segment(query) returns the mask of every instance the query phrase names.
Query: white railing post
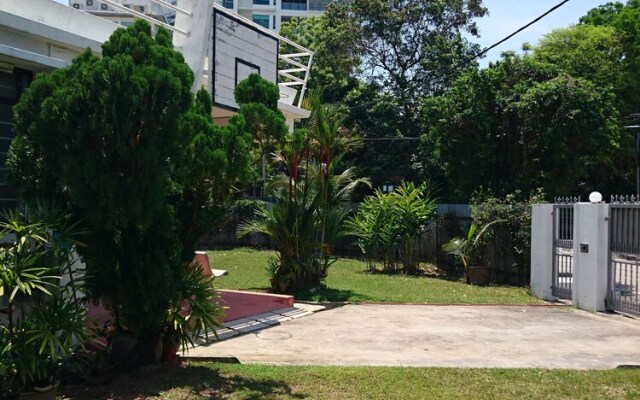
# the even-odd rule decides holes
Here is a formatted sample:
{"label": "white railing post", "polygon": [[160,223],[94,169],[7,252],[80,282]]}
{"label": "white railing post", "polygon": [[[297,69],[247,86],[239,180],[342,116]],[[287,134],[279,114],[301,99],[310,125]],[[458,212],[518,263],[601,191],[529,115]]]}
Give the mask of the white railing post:
{"label": "white railing post", "polygon": [[553,243],[553,204],[537,204],[532,206],[531,239],[531,272],[530,288],[531,294],[538,298],[545,300],[553,300],[552,288],[553,278],[553,254],[554,250]]}

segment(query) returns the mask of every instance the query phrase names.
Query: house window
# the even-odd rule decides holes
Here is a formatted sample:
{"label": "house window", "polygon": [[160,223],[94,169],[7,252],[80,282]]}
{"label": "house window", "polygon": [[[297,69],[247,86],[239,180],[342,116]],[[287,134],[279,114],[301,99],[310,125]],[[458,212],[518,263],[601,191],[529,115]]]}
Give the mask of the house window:
{"label": "house window", "polygon": [[256,5],[269,5],[270,3],[270,1],[268,0],[253,0],[253,4]]}
{"label": "house window", "polygon": [[13,125],[13,115],[12,108],[18,101],[22,93],[28,86],[32,79],[32,72],[20,69],[7,64],[3,70],[0,70],[0,211],[17,208],[18,204],[18,199],[17,194],[14,188],[5,182],[8,169],[5,164],[10,143],[14,136]]}
{"label": "house window", "polygon": [[269,21],[270,19],[268,15],[253,14],[252,17],[253,22],[264,27],[268,29],[269,27]]}
{"label": "house window", "polygon": [[314,11],[325,11],[330,3],[332,1],[330,0],[309,0],[309,10]]}
{"label": "house window", "polygon": [[282,0],[281,7],[282,9],[289,10],[307,10],[307,0]]}

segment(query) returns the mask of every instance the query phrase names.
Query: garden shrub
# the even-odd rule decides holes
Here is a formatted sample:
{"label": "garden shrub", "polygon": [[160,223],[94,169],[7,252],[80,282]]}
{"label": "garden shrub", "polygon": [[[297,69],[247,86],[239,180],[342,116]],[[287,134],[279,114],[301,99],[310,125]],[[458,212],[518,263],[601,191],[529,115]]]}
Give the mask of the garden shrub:
{"label": "garden shrub", "polygon": [[368,184],[368,180],[357,179],[352,168],[339,172],[336,167],[347,152],[361,144],[359,139],[351,136],[342,126],[347,114],[342,107],[322,104],[318,94],[310,96],[312,113],[305,129],[296,130],[287,134],[274,154],[274,160],[284,173],[274,178],[267,187],[272,201],[270,207],[259,211],[257,216],[242,223],[238,228],[238,234],[242,236],[252,233],[261,233],[271,239],[278,253],[278,260],[269,264],[272,290],[278,292],[292,292],[306,286],[316,286],[327,276],[329,266],[334,262],[333,247],[335,241],[347,234],[344,223],[350,211],[350,202],[353,191],[361,183]]}
{"label": "garden shrub", "polygon": [[484,190],[480,190],[472,196],[471,203],[472,220],[479,226],[483,226],[493,221],[502,220],[501,224],[496,224],[483,238],[487,245],[488,252],[487,257],[495,271],[494,276],[499,283],[505,283],[523,285],[528,284],[530,272],[531,230],[531,205],[543,202],[544,195],[540,189],[527,197],[518,190],[501,199]]}
{"label": "garden shrub", "polygon": [[361,205],[357,215],[349,221],[350,227],[358,238],[357,243],[366,258],[370,270],[374,270],[376,261],[381,262],[383,271],[390,272],[396,270],[397,266],[396,257],[397,252],[403,267],[403,273],[413,274],[418,271],[418,252],[421,235],[426,231],[429,223],[436,213],[436,203],[427,184],[416,186],[410,182],[403,182],[395,191],[385,194],[378,190],[371,196],[365,199]]}

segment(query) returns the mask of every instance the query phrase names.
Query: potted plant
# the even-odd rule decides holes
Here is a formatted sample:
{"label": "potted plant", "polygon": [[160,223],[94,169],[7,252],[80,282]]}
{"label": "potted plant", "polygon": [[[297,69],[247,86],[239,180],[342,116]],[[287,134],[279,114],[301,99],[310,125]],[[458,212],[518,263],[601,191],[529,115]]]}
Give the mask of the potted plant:
{"label": "potted plant", "polygon": [[485,225],[478,230],[479,226],[475,222],[471,224],[465,238],[459,237],[453,238],[442,246],[443,250],[450,254],[455,256],[460,260],[464,267],[465,273],[465,280],[467,284],[483,285],[487,285],[491,282],[492,269],[483,261],[486,244],[482,239],[483,236],[493,224],[503,221],[501,220],[495,220]]}
{"label": "potted plant", "polygon": [[[8,212],[0,224],[0,236],[8,241],[0,248],[0,294],[6,297],[6,317],[0,321],[0,373],[0,398],[30,398],[55,399],[61,363],[74,354],[87,337],[84,311],[79,304],[74,290],[77,280],[73,278],[71,270],[65,271],[70,266],[71,242],[60,239],[70,231],[60,226],[30,221],[25,215],[17,212]],[[67,283],[62,284],[61,277],[65,274]]]}

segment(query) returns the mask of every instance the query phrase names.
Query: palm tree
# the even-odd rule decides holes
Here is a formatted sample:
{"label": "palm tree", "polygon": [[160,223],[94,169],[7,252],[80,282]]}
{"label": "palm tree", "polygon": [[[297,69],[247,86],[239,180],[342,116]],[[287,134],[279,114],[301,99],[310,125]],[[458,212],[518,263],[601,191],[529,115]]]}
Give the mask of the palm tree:
{"label": "palm tree", "polygon": [[345,117],[344,110],[339,107],[323,105],[317,96],[313,94],[311,104],[314,108],[307,129],[295,131],[286,135],[280,150],[272,154],[274,162],[282,167],[287,173],[273,179],[267,189],[273,200],[272,206],[261,212],[252,220],[239,225],[239,235],[254,233],[264,234],[274,242],[279,256],[278,264],[272,267],[272,289],[279,292],[290,291],[304,285],[317,285],[326,277],[331,261],[332,244],[346,233],[344,222],[350,210],[350,198],[355,188],[361,183],[369,183],[368,179],[357,179],[352,168],[335,174],[336,166],[347,150],[361,143],[342,127]]}
{"label": "palm tree", "polygon": [[354,188],[361,183],[369,184],[368,180],[356,178],[351,168],[334,177],[336,166],[344,155],[349,151],[363,146],[361,138],[352,135],[344,126],[347,115],[346,108],[342,105],[328,105],[321,102],[322,95],[321,91],[313,91],[309,97],[309,103],[312,109],[312,113],[309,119],[308,127],[316,157],[321,168],[318,177],[318,193],[320,197],[320,251],[319,258],[322,263],[320,274],[325,275],[330,262],[329,258],[330,250],[329,245],[342,235],[340,231],[348,212],[344,209],[345,201],[349,201]]}

